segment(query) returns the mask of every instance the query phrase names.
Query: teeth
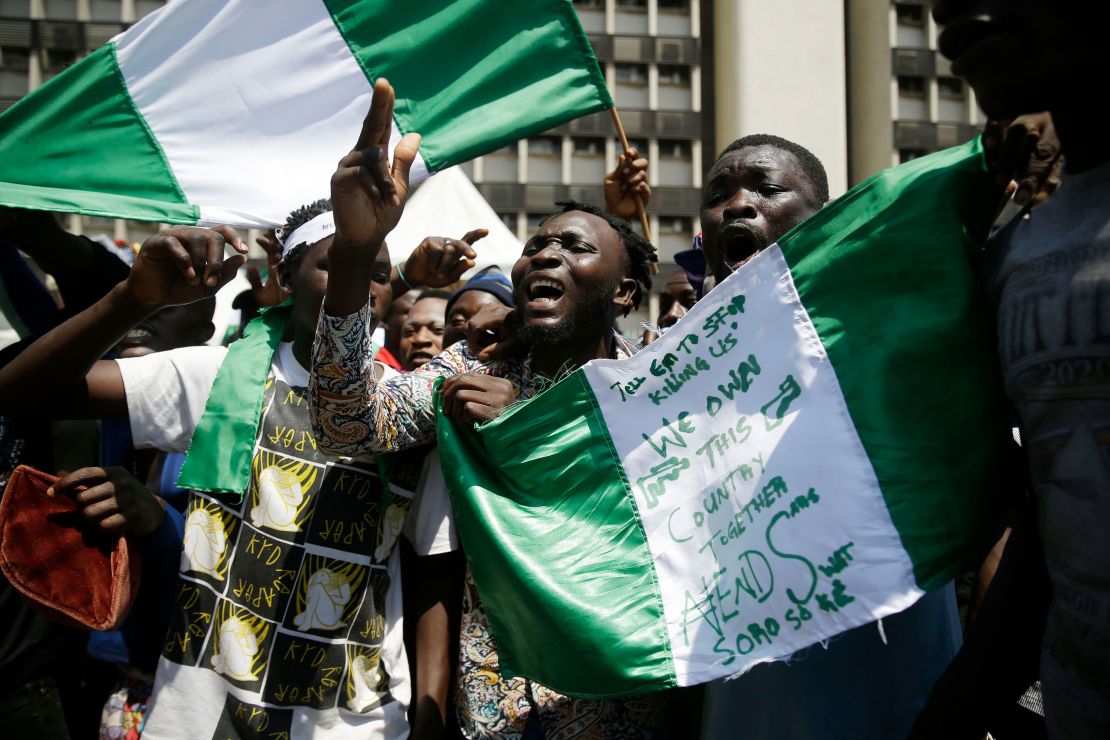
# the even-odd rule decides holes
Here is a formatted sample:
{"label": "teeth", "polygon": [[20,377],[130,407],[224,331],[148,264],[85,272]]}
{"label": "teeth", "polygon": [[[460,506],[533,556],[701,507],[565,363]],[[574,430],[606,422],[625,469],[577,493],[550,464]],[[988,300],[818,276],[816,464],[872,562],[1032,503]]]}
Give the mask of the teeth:
{"label": "teeth", "polygon": [[552,280],[539,278],[532,281],[529,285],[529,293],[530,297],[536,297],[537,288],[549,288],[558,292],[560,296],[563,292],[562,286],[558,283]]}

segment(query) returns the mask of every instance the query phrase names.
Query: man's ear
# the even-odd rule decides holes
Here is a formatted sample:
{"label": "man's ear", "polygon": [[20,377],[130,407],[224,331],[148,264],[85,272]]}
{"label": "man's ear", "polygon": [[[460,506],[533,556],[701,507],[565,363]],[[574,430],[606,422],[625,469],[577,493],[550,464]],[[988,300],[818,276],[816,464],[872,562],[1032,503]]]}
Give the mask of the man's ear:
{"label": "man's ear", "polygon": [[291,269],[289,265],[283,260],[276,265],[275,270],[279,285],[285,290],[292,294],[293,291]]}
{"label": "man's ear", "polygon": [[637,281],[631,278],[626,277],[619,280],[613,299],[613,302],[617,307],[622,316],[627,316],[633,308],[636,296],[639,289],[639,285]]}

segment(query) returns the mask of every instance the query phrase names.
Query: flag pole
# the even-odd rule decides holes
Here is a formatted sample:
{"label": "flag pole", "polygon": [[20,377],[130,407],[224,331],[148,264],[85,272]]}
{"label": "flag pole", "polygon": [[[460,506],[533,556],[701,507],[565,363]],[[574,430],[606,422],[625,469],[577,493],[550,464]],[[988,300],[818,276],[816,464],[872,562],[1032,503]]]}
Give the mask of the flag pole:
{"label": "flag pole", "polygon": [[[649,242],[652,241],[649,223],[642,199],[638,193],[634,193],[634,197],[644,236]],[[624,152],[629,149],[629,143],[618,112],[615,106],[610,109],[611,116]],[[652,262],[651,265],[653,274],[658,274],[658,267],[656,263]]]}

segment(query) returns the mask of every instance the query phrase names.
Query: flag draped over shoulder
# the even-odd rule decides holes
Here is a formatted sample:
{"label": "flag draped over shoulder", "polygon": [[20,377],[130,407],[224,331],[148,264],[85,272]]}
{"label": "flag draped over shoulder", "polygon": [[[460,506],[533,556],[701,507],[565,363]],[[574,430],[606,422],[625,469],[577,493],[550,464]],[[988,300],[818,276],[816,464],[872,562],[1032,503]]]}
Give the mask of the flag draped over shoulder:
{"label": "flag draped over shoulder", "polygon": [[970,268],[971,234],[985,234],[992,208],[990,182],[977,141],[882,172],[834,202],[728,277],[659,340],[628,360],[592,361],[538,396],[473,431],[439,416],[439,447],[465,548],[500,651],[501,667],[568,694],[598,697],[628,695],[732,675],[902,609],[978,561],[996,532],[992,471],[1008,432],[988,317]]}
{"label": "flag draped over shoulder", "polygon": [[568,0],[191,0],[172,3],[148,16],[23,99],[0,116],[0,205],[184,224],[266,226],[283,222],[288,211],[326,195],[333,168],[357,139],[376,77],[387,76],[397,93],[391,146],[411,130],[425,136],[412,176],[416,179],[613,104],[590,45]]}

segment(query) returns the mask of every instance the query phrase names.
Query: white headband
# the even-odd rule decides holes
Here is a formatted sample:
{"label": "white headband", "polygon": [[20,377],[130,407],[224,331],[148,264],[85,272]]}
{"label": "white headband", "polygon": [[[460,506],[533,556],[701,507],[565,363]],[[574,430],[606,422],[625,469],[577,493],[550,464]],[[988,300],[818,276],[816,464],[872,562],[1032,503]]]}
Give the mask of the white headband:
{"label": "white headband", "polygon": [[335,225],[333,213],[329,211],[317,216],[295,229],[292,233],[282,241],[282,257],[286,255],[291,248],[303,243],[311,246],[334,234],[335,230]]}

